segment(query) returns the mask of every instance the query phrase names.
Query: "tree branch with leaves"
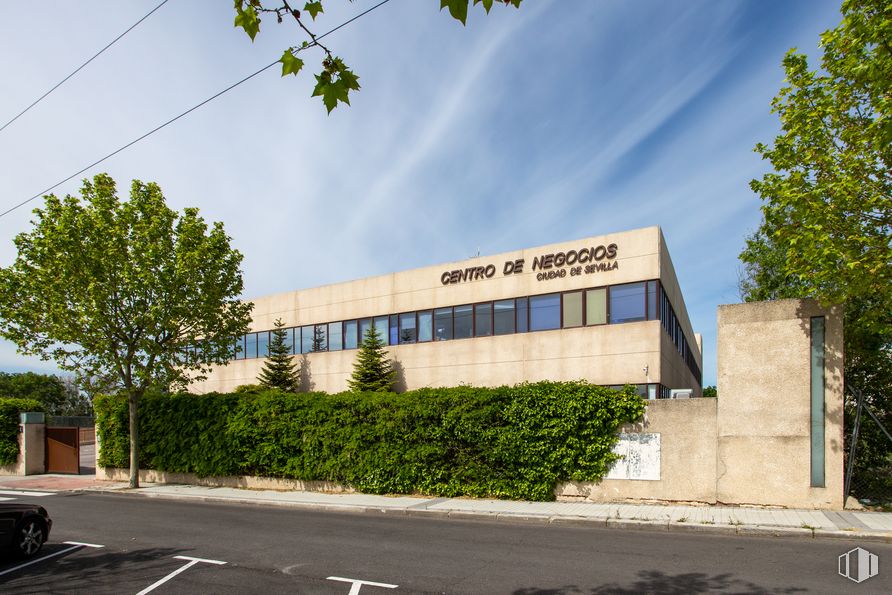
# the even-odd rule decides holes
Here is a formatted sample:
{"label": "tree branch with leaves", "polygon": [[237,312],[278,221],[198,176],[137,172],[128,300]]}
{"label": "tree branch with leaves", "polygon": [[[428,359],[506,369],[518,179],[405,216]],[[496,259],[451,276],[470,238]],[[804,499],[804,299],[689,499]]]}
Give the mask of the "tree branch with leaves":
{"label": "tree branch with leaves", "polygon": [[764,223],[749,243],[743,259],[753,261],[767,240],[780,250],[782,274],[825,303],[841,303],[854,298],[877,306],[861,312],[859,323],[884,333],[892,329],[892,172],[892,54],[890,47],[892,5],[885,0],[846,0],[842,5],[843,19],[839,26],[820,35],[823,52],[822,71],[810,71],[806,56],[791,50],[783,60],[787,83],[772,102],[773,111],[779,116],[782,129],[772,145],[758,144],[756,150],[775,170],[750,183],[763,200]]}
{"label": "tree branch with leaves", "polygon": [[[304,61],[297,54],[311,48],[318,48],[323,52],[322,69],[315,75],[316,81],[312,96],[321,97],[329,115],[339,102],[350,105],[350,92],[360,90],[359,77],[337,56],[325,45],[320,42],[321,37],[312,32],[306,22],[304,15],[308,14],[313,22],[324,12],[323,0],[309,1],[304,4],[303,13],[298,9],[291,6],[287,0],[279,0],[281,5],[266,5],[260,0],[234,0],[235,17],[234,26],[243,29],[253,42],[260,31],[261,22],[264,16],[274,16],[279,25],[288,20],[293,20],[307,37],[303,42],[285,49],[279,61],[282,65],[282,76],[296,75],[303,69]],[[440,0],[440,9],[447,8],[451,16],[466,25],[470,0]],[[474,5],[480,4],[488,15],[494,3],[509,5],[519,8],[522,0],[473,0]]]}

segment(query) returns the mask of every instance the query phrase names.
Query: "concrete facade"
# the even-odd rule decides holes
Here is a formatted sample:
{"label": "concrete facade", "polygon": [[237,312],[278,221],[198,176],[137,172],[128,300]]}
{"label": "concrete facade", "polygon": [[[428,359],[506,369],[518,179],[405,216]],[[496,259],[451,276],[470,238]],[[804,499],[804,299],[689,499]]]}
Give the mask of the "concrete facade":
{"label": "concrete facade", "polygon": [[[597,484],[573,482],[558,487],[556,494],[559,499],[584,499],[601,502],[624,500],[661,500],[764,505],[824,509],[843,509],[843,328],[841,308],[821,308],[814,300],[780,300],[718,307],[718,398],[650,402],[643,422],[622,431],[656,434],[661,438],[658,480],[606,479]],[[824,468],[821,486],[811,486],[812,439],[811,428],[811,318],[823,317],[825,323],[823,396]]]}
{"label": "concrete facade", "polygon": [[[271,330],[279,317],[289,327],[329,323],[516,298],[656,280],[670,302],[699,371],[703,367],[699,342],[693,332],[662,232],[658,226],[534,248],[254,299],[252,332]],[[701,379],[686,363],[658,319],[633,322],[426,342],[389,345],[388,351],[398,370],[398,389],[466,384],[488,386],[539,380],[586,380],[600,385],[649,384],[672,388],[690,388],[699,396]],[[357,352],[352,350],[315,352],[293,356],[303,364],[302,389],[334,393],[346,390]],[[236,359],[227,366],[216,368],[205,381],[191,385],[192,392],[229,391],[240,385],[255,383],[265,359]],[[558,256],[547,266],[540,266],[548,255],[565,254],[568,259],[571,252],[577,255],[588,252],[590,261],[567,265]],[[456,283],[453,271],[465,272],[469,269],[484,271]],[[608,247],[613,246],[616,254],[610,257]],[[591,256],[598,250],[599,260]]]}

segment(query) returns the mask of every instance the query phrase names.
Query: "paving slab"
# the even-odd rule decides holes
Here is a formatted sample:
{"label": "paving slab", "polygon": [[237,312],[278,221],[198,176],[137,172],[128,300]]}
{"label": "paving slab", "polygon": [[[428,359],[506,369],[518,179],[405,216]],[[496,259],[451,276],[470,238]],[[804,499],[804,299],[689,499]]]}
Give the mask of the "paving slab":
{"label": "paving slab", "polygon": [[892,531],[892,513],[857,512],[851,514],[862,523],[869,528],[875,530],[881,530]]}
{"label": "paving slab", "polygon": [[126,482],[109,482],[96,479],[94,475],[43,474],[41,475],[19,476],[0,476],[0,487],[20,489],[30,489],[42,491],[64,491],[106,489],[122,489],[128,486]]}

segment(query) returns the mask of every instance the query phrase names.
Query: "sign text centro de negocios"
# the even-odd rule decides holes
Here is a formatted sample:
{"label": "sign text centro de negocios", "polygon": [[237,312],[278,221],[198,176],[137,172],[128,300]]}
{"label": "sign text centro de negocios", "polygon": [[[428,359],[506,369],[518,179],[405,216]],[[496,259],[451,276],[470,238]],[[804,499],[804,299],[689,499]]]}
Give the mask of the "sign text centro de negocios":
{"label": "sign text centro de negocios", "polygon": [[[615,243],[595,247],[548,254],[534,257],[531,271],[539,271],[536,276],[538,281],[579,275],[616,270],[619,266],[616,257],[618,248]],[[469,281],[492,278],[497,272],[496,266],[492,264],[442,272],[441,279],[443,285],[456,284]],[[523,273],[526,259],[505,261],[502,271],[503,276]]]}

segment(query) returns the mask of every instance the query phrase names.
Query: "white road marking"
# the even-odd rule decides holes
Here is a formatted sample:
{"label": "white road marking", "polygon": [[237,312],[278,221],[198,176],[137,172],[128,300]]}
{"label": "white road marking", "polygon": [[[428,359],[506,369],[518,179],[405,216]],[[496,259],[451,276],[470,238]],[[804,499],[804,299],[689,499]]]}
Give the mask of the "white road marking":
{"label": "white road marking", "polygon": [[0,497],[0,501],[6,501],[15,500],[15,498],[11,497]]}
{"label": "white road marking", "polygon": [[102,548],[102,545],[89,544],[74,542],[63,542],[73,546],[65,549],[19,565],[1,572],[0,571],[0,576],[4,575],[48,559],[59,556],[64,554],[84,547],[97,548]]}
{"label": "white road marking", "polygon": [[227,564],[223,561],[197,558],[185,556],[174,556],[175,559],[188,560],[190,561],[188,563],[180,568],[164,577],[138,593],[136,595],[143,595],[155,589],[191,567],[201,562],[218,565]]}
{"label": "white road marking", "polygon": [[398,587],[398,585],[375,582],[331,576],[326,578],[329,580],[352,583],[348,595],[358,595],[362,586],[365,585],[384,588],[393,589]]}
{"label": "white road marking", "polygon": [[53,495],[55,493],[51,492],[28,491],[20,490],[0,490],[0,495],[21,496],[25,496],[40,497]]}
{"label": "white road marking", "polygon": [[93,544],[82,542],[66,541],[65,544],[75,545],[80,546],[94,548],[100,548],[104,547],[103,545]]}

